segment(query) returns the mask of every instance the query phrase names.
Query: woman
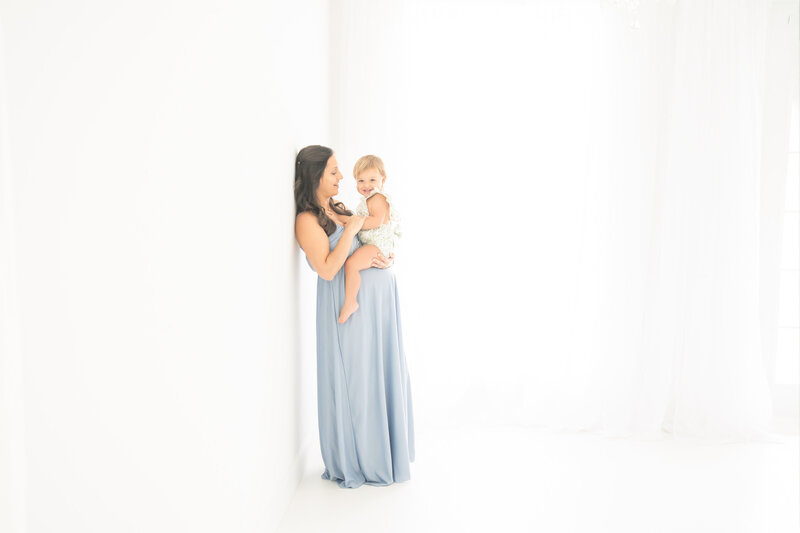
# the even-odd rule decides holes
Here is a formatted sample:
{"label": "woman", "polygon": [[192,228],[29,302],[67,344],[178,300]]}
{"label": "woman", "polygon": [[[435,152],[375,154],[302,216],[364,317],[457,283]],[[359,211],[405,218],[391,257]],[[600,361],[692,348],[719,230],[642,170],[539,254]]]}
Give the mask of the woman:
{"label": "woman", "polygon": [[325,468],[321,478],[336,481],[341,488],[356,488],[365,483],[380,486],[410,480],[410,462],[414,461],[414,429],[410,381],[403,349],[398,296],[394,272],[386,269],[392,262],[379,253],[372,260],[373,267],[361,272],[362,282],[358,297],[359,309],[342,325],[336,320],[345,296],[345,279],[343,265],[348,257],[362,245],[356,236],[366,217],[353,215],[341,202],[334,202],[341,178],[336,158],[331,148],[315,145],[303,148],[297,155],[295,169],[296,237],[310,267],[318,274],[316,324],[317,346],[318,414],[321,450]]}

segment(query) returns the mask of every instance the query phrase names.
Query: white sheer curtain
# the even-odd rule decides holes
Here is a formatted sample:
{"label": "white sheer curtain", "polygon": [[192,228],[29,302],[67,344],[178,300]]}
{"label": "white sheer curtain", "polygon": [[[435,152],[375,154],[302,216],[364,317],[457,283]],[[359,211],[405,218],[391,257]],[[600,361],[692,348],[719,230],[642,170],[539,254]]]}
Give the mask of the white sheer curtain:
{"label": "white sheer curtain", "polygon": [[628,3],[612,2],[365,2],[345,0],[332,3],[334,69],[342,75],[334,93],[340,160],[345,171],[361,153],[378,152],[391,170],[386,184],[402,202],[405,230],[398,259],[409,363],[421,423],[502,423],[660,438],[665,430],[673,435],[723,439],[768,439],[771,404],[760,343],[759,300],[773,297],[759,286],[759,232],[764,214],[759,201],[767,1],[708,0]]}
{"label": "white sheer curtain", "polygon": [[[767,433],[772,407],[762,356],[759,315],[759,188],[763,81],[768,3],[764,1],[734,2],[712,1],[706,2],[678,2],[675,14],[674,57],[663,144],[663,164],[657,166],[653,229],[648,253],[649,281],[645,295],[644,335],[641,353],[646,372],[650,361],[665,361],[671,365],[670,386],[657,397],[668,399],[664,426],[677,433],[704,436],[749,437]],[[645,421],[656,421],[661,415],[663,399],[652,413],[646,413]]]}

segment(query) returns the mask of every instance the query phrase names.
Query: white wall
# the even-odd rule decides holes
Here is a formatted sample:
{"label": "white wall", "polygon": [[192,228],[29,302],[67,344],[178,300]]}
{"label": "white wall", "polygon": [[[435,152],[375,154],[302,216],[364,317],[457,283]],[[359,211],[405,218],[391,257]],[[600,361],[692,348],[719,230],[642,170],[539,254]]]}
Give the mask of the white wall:
{"label": "white wall", "polygon": [[[7,84],[5,78],[5,55],[3,38],[0,38],[0,531],[11,533],[22,533],[25,526],[25,457],[22,364],[16,293],[16,269],[14,237],[16,233],[14,227],[12,183],[8,171],[7,105]],[[0,36],[2,36],[2,20],[0,20]]]}
{"label": "white wall", "polygon": [[328,2],[320,0],[287,3],[158,1],[121,2],[8,0],[0,4],[0,20],[5,51],[8,137],[3,156],[16,219],[16,262],[25,418],[26,532],[225,531],[269,531],[276,525],[298,479],[305,455],[317,444],[313,382],[313,301],[296,303],[313,280],[303,274],[293,233],[292,171],[296,150],[309,143],[327,143],[329,132]]}

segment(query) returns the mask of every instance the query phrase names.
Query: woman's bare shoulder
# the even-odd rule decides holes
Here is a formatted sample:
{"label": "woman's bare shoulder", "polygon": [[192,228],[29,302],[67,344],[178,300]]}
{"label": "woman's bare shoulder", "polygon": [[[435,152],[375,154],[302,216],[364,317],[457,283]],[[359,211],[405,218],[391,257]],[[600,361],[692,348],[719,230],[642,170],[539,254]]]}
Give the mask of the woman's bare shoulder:
{"label": "woman's bare shoulder", "polygon": [[295,232],[297,236],[317,233],[321,230],[324,231],[317,218],[311,211],[306,211],[296,215],[295,226]]}
{"label": "woman's bare shoulder", "polygon": [[306,225],[310,223],[316,223],[318,226],[319,224],[318,220],[312,211],[305,211],[296,215],[296,226],[302,225]]}

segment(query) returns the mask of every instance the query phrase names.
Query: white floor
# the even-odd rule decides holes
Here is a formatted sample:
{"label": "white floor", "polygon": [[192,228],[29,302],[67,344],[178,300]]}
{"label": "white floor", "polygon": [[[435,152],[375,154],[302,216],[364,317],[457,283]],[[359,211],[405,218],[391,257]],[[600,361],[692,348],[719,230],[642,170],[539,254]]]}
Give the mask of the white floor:
{"label": "white floor", "polygon": [[609,439],[584,433],[559,433],[542,430],[506,427],[448,429],[417,428],[415,461],[411,466],[412,480],[384,487],[364,486],[347,490],[319,477],[325,468],[316,453],[278,529],[279,533],[312,532],[448,532],[453,531],[510,532],[514,531],[559,532],[757,532],[769,533],[796,532],[800,527],[799,437],[782,435],[776,443],[716,444],[687,441],[636,441],[625,439]]}

